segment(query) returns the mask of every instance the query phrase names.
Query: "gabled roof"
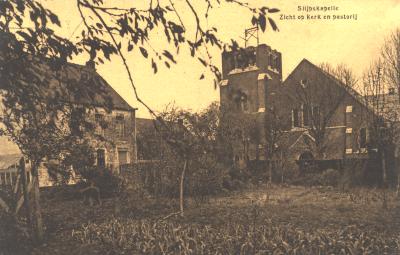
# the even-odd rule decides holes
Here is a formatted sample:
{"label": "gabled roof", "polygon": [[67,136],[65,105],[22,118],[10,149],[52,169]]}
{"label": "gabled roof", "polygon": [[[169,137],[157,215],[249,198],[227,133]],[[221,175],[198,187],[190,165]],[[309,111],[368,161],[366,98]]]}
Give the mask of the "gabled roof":
{"label": "gabled roof", "polygon": [[[95,69],[90,67],[71,63],[67,63],[56,69],[50,59],[41,59],[27,55],[24,67],[14,66],[11,68],[16,68],[18,73],[19,68],[25,68],[32,72],[29,73],[33,75],[44,84],[42,92],[43,92],[42,96],[52,95],[50,96],[60,95],[61,100],[65,100],[67,102],[108,108],[130,111],[135,109],[128,104],[111,86],[107,81],[98,74]],[[3,54],[0,54],[0,62],[7,64],[7,61],[12,61],[5,58]]]}
{"label": "gabled roof", "polygon": [[20,154],[20,151],[17,145],[7,137],[5,136],[0,136],[0,155],[13,154]]}
{"label": "gabled roof", "polygon": [[135,109],[129,105],[112,87],[105,79],[94,70],[88,67],[80,65],[68,63],[65,68],[64,72],[67,74],[69,79],[73,79],[78,80],[82,79],[83,73],[87,73],[92,82],[96,84],[87,90],[90,95],[91,92],[93,96],[85,95],[78,100],[82,100],[83,103],[91,104],[97,106],[103,106],[108,103],[111,103],[112,108],[115,109],[125,110],[130,111]]}
{"label": "gabled roof", "polygon": [[20,158],[21,160],[22,154],[18,153],[16,154],[8,154],[0,155],[0,171],[3,170],[7,169],[15,165],[18,165]]}
{"label": "gabled roof", "polygon": [[369,110],[373,112],[375,112],[373,110],[366,101],[362,95],[352,88],[346,85],[335,77],[322,69],[306,59],[303,59],[288,76],[283,83],[283,85],[287,85],[286,84],[290,79],[295,72],[303,65],[307,65],[313,69],[313,70],[318,72],[322,74],[326,78],[328,79],[338,86],[346,90],[348,93],[350,95],[358,102]]}

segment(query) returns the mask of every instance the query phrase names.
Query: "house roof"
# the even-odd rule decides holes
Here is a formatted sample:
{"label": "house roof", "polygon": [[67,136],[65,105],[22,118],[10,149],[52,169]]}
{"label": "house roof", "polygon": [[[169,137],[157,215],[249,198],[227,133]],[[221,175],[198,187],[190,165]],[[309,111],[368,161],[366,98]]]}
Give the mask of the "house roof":
{"label": "house roof", "polygon": [[88,94],[83,96],[77,100],[81,102],[98,106],[104,106],[111,102],[111,107],[115,109],[127,110],[128,111],[135,109],[129,105],[113,88],[102,76],[98,74],[95,70],[85,66],[74,64],[68,63],[64,69],[65,74],[68,79],[74,79],[78,81],[85,79],[85,74],[87,74],[88,81],[87,84],[93,83],[92,86],[87,88],[86,90]]}
{"label": "house roof", "polygon": [[21,153],[17,145],[7,137],[5,136],[0,136],[0,155],[17,154]]}
{"label": "house roof", "polygon": [[22,154],[16,153],[18,154],[10,154],[0,155],[0,171],[3,170],[7,169],[15,165],[18,165],[20,158],[21,160]]}
{"label": "house roof", "polygon": [[136,129],[139,134],[145,130],[154,130],[154,132],[156,131],[154,125],[154,119],[140,118],[136,118]]}
{"label": "house roof", "polygon": [[[130,111],[135,109],[128,104],[112,87],[107,81],[98,74],[94,68],[86,66],[70,63],[63,64],[60,68],[54,68],[54,63],[49,59],[41,59],[31,56],[27,56],[27,61],[21,62],[21,65],[10,65],[18,72],[22,68],[28,69],[30,75],[36,77],[41,88],[44,97],[51,95],[52,96],[58,95],[58,98],[67,102],[102,107],[107,107],[113,109],[117,109]],[[4,58],[4,54],[0,54],[0,60],[2,63],[13,62]],[[30,77],[25,79],[32,79]]]}

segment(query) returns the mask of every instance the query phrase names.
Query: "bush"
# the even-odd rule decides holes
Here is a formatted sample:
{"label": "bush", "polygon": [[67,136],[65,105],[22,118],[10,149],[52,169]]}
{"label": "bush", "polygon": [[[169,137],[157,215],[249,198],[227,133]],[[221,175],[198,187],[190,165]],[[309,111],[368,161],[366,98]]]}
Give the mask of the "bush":
{"label": "bush", "polygon": [[313,186],[336,186],[339,184],[340,176],[341,178],[340,172],[334,169],[328,169],[320,173],[308,173],[293,180],[292,184],[298,185]]}
{"label": "bush", "polygon": [[107,168],[95,167],[91,168],[81,172],[82,177],[85,179],[85,182],[89,181],[93,181],[96,187],[98,187],[100,190],[101,197],[111,197],[116,195],[121,192],[121,185],[123,180],[122,177],[116,174],[111,170]]}
{"label": "bush", "polygon": [[340,172],[334,169],[328,169],[324,171],[323,170],[322,174],[318,175],[319,179],[319,183],[323,186],[337,186],[340,178]]}

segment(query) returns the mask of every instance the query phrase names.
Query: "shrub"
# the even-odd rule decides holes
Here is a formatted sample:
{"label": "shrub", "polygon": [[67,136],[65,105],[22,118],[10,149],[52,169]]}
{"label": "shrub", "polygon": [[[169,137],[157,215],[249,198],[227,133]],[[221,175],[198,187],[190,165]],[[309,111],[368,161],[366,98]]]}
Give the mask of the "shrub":
{"label": "shrub", "polygon": [[100,190],[101,197],[108,197],[117,195],[121,191],[122,177],[116,174],[111,170],[106,168],[98,167],[93,167],[81,172],[82,177],[87,181],[93,181],[96,187],[98,187]]}
{"label": "shrub", "polygon": [[314,186],[337,186],[339,182],[340,178],[340,172],[334,169],[328,169],[320,173],[308,173],[295,179],[294,179],[292,183],[297,185]]}

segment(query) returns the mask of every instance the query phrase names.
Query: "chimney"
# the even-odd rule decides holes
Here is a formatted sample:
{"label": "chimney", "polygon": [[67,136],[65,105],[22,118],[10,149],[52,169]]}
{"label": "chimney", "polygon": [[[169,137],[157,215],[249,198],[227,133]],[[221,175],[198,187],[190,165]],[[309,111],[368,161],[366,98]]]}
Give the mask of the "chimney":
{"label": "chimney", "polygon": [[86,62],[86,67],[91,70],[95,71],[96,69],[95,62],[91,59]]}

